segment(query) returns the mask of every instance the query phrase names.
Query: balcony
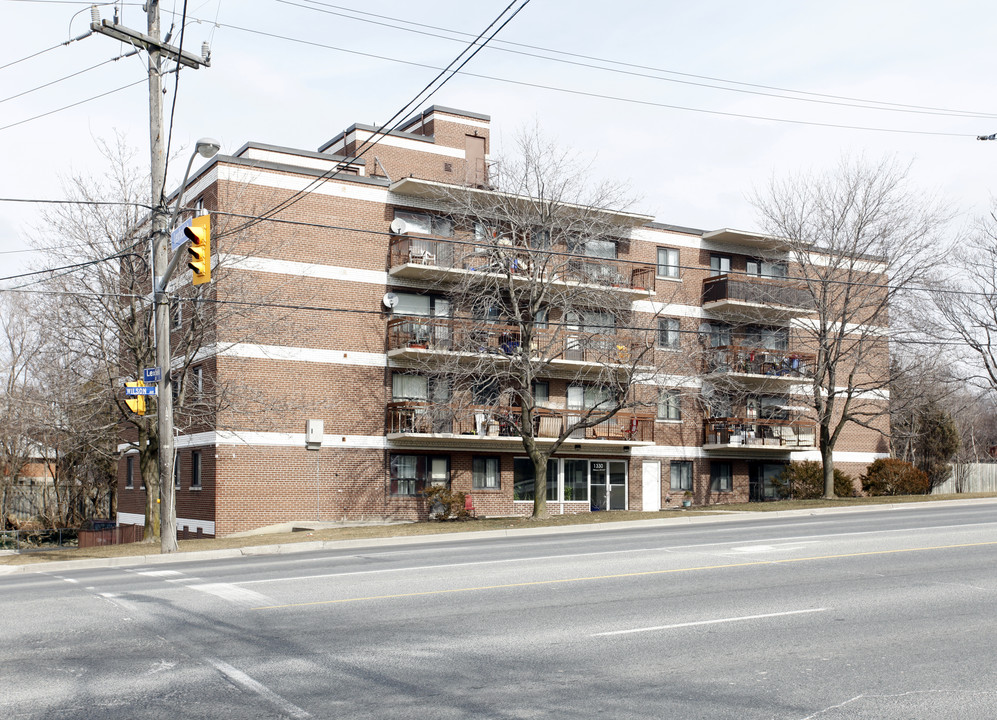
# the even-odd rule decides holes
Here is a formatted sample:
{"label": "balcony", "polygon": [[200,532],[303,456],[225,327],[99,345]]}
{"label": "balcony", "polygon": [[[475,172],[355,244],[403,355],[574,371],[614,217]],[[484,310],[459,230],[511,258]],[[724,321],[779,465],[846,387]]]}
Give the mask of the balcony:
{"label": "balcony", "polygon": [[801,281],[737,274],[713,276],[705,279],[703,285],[703,306],[705,310],[736,313],[755,318],[787,319],[812,314],[814,310],[814,300]]}
{"label": "balcony", "polygon": [[532,272],[531,263],[544,254],[551,268],[551,281],[601,289],[611,289],[638,297],[645,297],[654,293],[655,269],[651,266],[619,260],[576,256],[566,257],[559,252],[528,251],[499,241],[494,244],[482,244],[445,238],[399,236],[393,238],[390,245],[389,274],[395,277],[435,281],[454,280],[455,276],[470,274],[482,274],[505,277],[508,273],[524,282],[529,282],[537,276]]}
{"label": "balcony", "polygon": [[730,379],[743,385],[756,386],[788,385],[812,378],[816,359],[816,355],[787,350],[776,350],[735,345],[706,348],[703,360],[703,371],[712,380]]}
{"label": "balcony", "polygon": [[[421,359],[440,353],[456,353],[468,356],[469,360],[486,356],[501,361],[519,354],[521,342],[519,329],[515,326],[485,322],[476,322],[451,318],[397,317],[387,322],[388,356],[392,358]],[[535,328],[531,356],[548,363],[553,367],[575,368],[586,365],[601,367],[614,365],[627,366],[647,352],[647,345],[633,334],[572,332],[563,328]]]}
{"label": "balcony", "polygon": [[[521,448],[521,439],[515,430],[521,416],[521,408],[515,407],[476,406],[455,407],[419,401],[400,401],[387,404],[386,437],[396,442],[460,447],[469,446],[494,445],[496,450],[506,448],[511,451]],[[575,430],[566,442],[590,448],[603,447],[620,449],[626,446],[654,444],[655,417],[650,414],[622,412],[617,415],[592,427]],[[572,422],[577,422],[581,411],[560,409],[536,408],[534,420],[534,434],[540,444],[551,444]]]}
{"label": "balcony", "polygon": [[704,423],[704,451],[722,451],[752,454],[781,453],[816,449],[816,424],[810,421],[798,421],[767,419],[739,418],[709,418]]}

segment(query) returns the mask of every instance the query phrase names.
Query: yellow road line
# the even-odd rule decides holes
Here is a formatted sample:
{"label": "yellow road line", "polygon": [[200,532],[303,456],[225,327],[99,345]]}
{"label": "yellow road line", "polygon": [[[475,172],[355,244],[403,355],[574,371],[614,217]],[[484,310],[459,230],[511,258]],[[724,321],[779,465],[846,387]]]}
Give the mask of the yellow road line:
{"label": "yellow road line", "polygon": [[772,565],[820,560],[847,558],[963,548],[991,546],[997,545],[997,541],[875,551],[771,560],[764,560],[736,563],[614,574],[493,585],[360,597],[256,607],[254,610],[278,609],[368,601],[418,597],[523,587],[559,584],[693,572],[709,570],[739,568],[763,565]]}

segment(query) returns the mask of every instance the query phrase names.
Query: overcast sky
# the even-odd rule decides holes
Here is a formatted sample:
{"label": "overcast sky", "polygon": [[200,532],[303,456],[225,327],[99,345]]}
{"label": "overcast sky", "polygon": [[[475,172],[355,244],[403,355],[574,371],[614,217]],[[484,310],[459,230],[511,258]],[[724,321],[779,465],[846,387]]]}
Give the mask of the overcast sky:
{"label": "overcast sky", "polygon": [[[967,219],[989,210],[997,172],[997,142],[978,142],[976,135],[997,132],[992,5],[982,2],[893,1],[816,3],[769,0],[713,2],[533,0],[465,68],[420,108],[433,103],[491,115],[493,156],[500,156],[523,127],[538,123],[548,136],[592,159],[596,175],[629,183],[639,199],[635,208],[667,223],[704,229],[758,227],[749,196],[773,175],[832,166],[843,153],[878,159],[887,153],[912,162],[916,185],[942,196]],[[190,0],[184,47],[198,54],[203,40],[211,44],[211,67],[167,76],[166,115],[176,93],[172,143],[183,155],[171,165],[170,188],[177,184],[194,141],[204,135],[219,139],[226,154],[254,141],[312,150],[355,122],[383,124],[463,48],[507,6],[508,0],[426,0],[422,2],[330,0]],[[48,50],[88,30],[89,3],[54,0],[0,0],[5,39],[0,52],[0,198],[62,198],[65,176],[105,171],[94,142],[121,130],[148,163],[148,95],[144,55],[106,63],[129,49],[98,34]],[[40,207],[0,200],[0,277],[33,262],[28,248]],[[123,25],[144,31],[147,23],[139,1],[101,6],[102,17],[110,19],[117,4]],[[179,19],[184,0],[162,3],[164,32]]]}

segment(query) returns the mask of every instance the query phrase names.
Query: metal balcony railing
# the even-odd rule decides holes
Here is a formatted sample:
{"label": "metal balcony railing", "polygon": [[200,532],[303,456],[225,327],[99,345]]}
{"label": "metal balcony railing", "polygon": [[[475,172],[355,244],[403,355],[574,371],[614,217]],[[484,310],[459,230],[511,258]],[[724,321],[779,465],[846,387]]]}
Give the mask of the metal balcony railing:
{"label": "metal balcony railing", "polygon": [[[386,430],[387,434],[406,433],[445,434],[481,438],[519,437],[517,430],[521,416],[521,408],[509,406],[456,406],[412,400],[390,402],[387,407]],[[654,415],[624,411],[609,419],[589,428],[578,428],[568,436],[574,440],[598,440],[632,442],[654,442]],[[537,408],[534,413],[534,436],[543,439],[554,439],[582,417],[583,410]]]}
{"label": "metal balcony railing", "polygon": [[704,421],[704,445],[718,445],[731,448],[740,446],[757,448],[768,447],[775,449],[814,449],[816,445],[816,424],[810,421],[799,421],[726,417],[728,418],[710,418]]}
{"label": "metal balcony railing", "polygon": [[[518,354],[521,348],[521,334],[517,327],[498,323],[478,322],[448,318],[396,317],[387,322],[388,350],[423,349],[439,352],[448,352],[510,356]],[[616,332],[596,333],[559,328],[534,328],[531,355],[545,359],[577,361],[605,365],[630,363],[639,359],[647,350],[645,343],[631,333]]]}
{"label": "metal balcony railing", "polygon": [[703,367],[705,373],[734,373],[760,375],[772,377],[801,378],[808,378],[813,376],[816,355],[788,350],[776,350],[736,345],[729,345],[709,348],[705,351]]}
{"label": "metal balcony railing", "polygon": [[773,278],[764,278],[741,274],[730,275],[726,274],[707,278],[703,282],[703,303],[731,301],[809,311],[814,309],[814,300],[801,281]]}
{"label": "metal balcony railing", "polygon": [[563,251],[528,250],[499,242],[482,244],[466,241],[457,241],[451,238],[417,237],[407,235],[391,238],[389,265],[394,268],[409,264],[445,270],[456,269],[475,272],[520,274],[525,278],[530,278],[533,262],[543,262],[545,267],[551,269],[551,280],[595,285],[601,287],[650,292],[654,290],[655,275],[653,267],[621,260],[566,255]]}

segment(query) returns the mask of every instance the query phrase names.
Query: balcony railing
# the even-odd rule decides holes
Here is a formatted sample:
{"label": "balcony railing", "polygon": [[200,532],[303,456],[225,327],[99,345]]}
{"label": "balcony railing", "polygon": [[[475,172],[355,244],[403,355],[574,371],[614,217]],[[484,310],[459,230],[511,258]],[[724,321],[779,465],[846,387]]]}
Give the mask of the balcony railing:
{"label": "balcony railing", "polygon": [[731,448],[743,447],[793,450],[812,449],[816,448],[816,424],[809,421],[800,421],[742,418],[710,418],[704,422],[704,445]]}
{"label": "balcony railing", "polygon": [[704,356],[704,373],[731,373],[759,375],[776,378],[805,378],[812,377],[816,358],[813,354],[784,350],[775,350],[763,348],[733,345],[708,348]]}
{"label": "balcony railing", "polygon": [[706,278],[703,285],[703,303],[730,301],[750,304],[788,308],[799,310],[812,311],[814,307],[814,300],[802,282],[775,278],[765,278],[746,275],[725,275]]}
{"label": "balcony railing", "polygon": [[[387,410],[386,433],[391,434],[404,433],[441,434],[480,438],[520,437],[517,430],[521,417],[521,407],[474,406],[456,407],[419,401],[397,401],[388,404]],[[632,442],[654,442],[654,415],[625,411],[592,427],[575,429],[569,436],[572,440],[594,440]],[[537,408],[534,412],[534,438],[554,440],[573,424],[579,421],[584,411],[566,409]]]}
{"label": "balcony railing", "polygon": [[[388,350],[423,349],[439,352],[448,352],[510,356],[518,353],[521,345],[521,336],[518,327],[494,323],[478,322],[448,318],[398,317],[387,321]],[[563,328],[534,328],[532,348],[534,354],[544,359],[563,360],[602,364],[627,364],[640,358],[647,349],[643,341],[628,333],[595,333],[575,331]]]}
{"label": "balcony railing", "polygon": [[542,250],[529,251],[509,245],[495,244],[480,244],[443,238],[400,236],[391,239],[389,264],[392,269],[407,265],[444,270],[455,269],[474,272],[521,274],[525,279],[531,276],[531,263],[540,260],[550,267],[553,281],[558,281],[650,292],[654,290],[655,274],[653,267],[621,260],[566,255],[559,251],[547,253]]}

